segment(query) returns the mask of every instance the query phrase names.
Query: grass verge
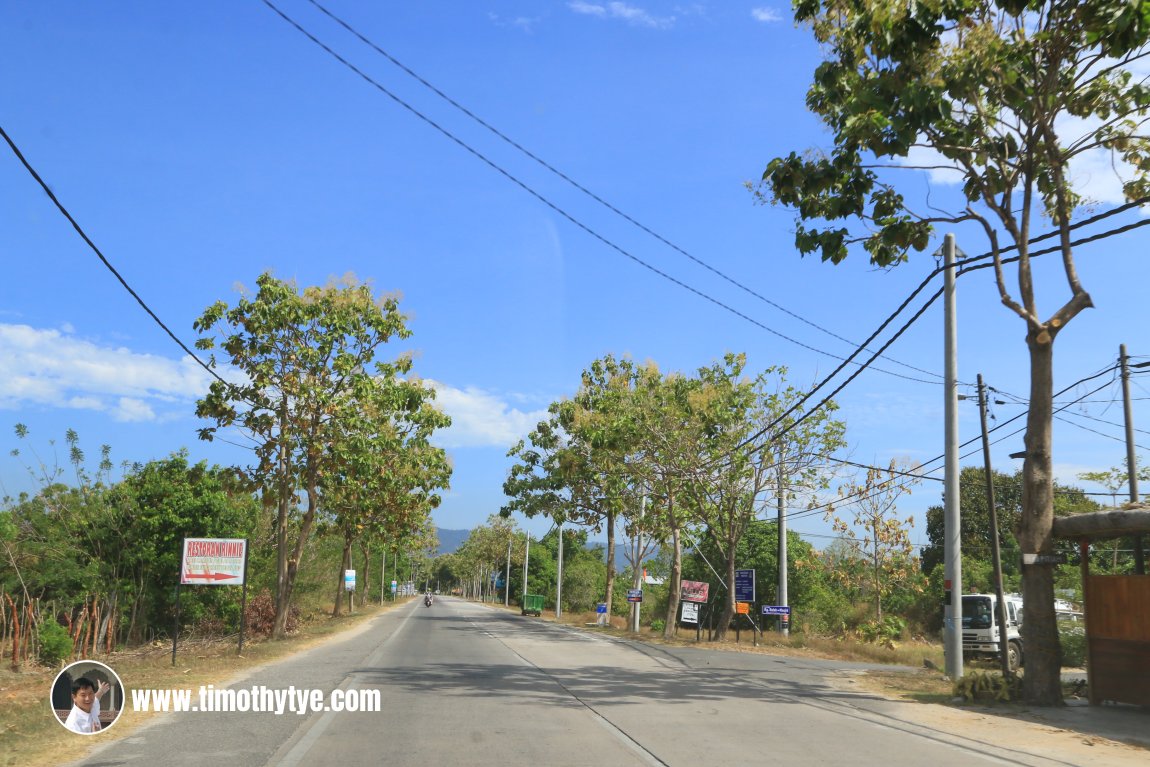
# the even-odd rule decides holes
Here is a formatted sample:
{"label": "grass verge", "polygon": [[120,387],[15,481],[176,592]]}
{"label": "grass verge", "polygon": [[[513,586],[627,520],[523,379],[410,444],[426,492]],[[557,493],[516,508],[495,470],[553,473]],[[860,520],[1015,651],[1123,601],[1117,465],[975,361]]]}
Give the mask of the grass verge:
{"label": "grass verge", "polygon": [[[171,644],[162,643],[91,658],[109,665],[120,677],[129,696],[132,688],[190,688],[223,682],[241,671],[274,661],[310,647],[405,602],[401,602],[358,608],[354,615],[334,619],[318,615],[311,616],[292,637],[279,642],[263,641],[245,642],[243,656],[237,656],[237,640],[196,640],[180,643],[175,667],[171,662]],[[110,730],[91,736],[78,736],[65,730],[56,718],[49,704],[50,688],[61,668],[27,668],[17,673],[7,668],[0,670],[0,767],[47,767],[83,757],[87,750],[105,742],[122,738],[156,714],[135,713],[128,704]]]}

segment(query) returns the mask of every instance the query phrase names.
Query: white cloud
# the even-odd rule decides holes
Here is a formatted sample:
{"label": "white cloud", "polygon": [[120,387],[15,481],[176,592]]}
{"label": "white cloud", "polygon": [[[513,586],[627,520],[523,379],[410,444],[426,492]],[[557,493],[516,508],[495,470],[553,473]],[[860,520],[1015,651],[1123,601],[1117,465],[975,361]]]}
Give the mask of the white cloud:
{"label": "white cloud", "polygon": [[535,26],[541,22],[542,18],[538,17],[517,16],[515,17],[503,17],[496,13],[491,12],[487,15],[495,25],[505,27],[515,27],[520,29],[527,33],[534,33]]}
{"label": "white cloud", "polygon": [[0,409],[18,409],[29,406],[55,407],[109,412],[119,421],[151,421],[157,418],[155,404],[183,406],[207,392],[209,376],[199,365],[187,357],[177,360],[135,352],[122,347],[104,346],[75,337],[67,330],[39,329],[24,325],[0,324],[0,368],[6,372],[0,379]]}
{"label": "white cloud", "polygon": [[437,406],[452,418],[452,426],[437,436],[436,441],[448,448],[471,447],[509,447],[524,437],[542,420],[546,419],[548,414],[545,408],[526,412],[510,406],[503,395],[488,392],[475,387],[457,388],[432,380],[424,380],[435,389]]}
{"label": "white cloud", "polygon": [[778,11],[773,8],[767,7],[760,7],[751,9],[751,16],[757,21],[765,23],[770,23],[777,22],[782,20],[782,16]]}
{"label": "white cloud", "polygon": [[137,398],[121,397],[117,406],[113,411],[113,415],[118,421],[131,422],[153,421],[157,418],[154,410],[145,402]]}
{"label": "white cloud", "polygon": [[642,26],[655,29],[665,29],[671,27],[675,21],[675,16],[663,17],[653,16],[644,9],[621,2],[594,3],[583,0],[574,0],[567,5],[575,13],[603,18],[621,19],[634,26]]}

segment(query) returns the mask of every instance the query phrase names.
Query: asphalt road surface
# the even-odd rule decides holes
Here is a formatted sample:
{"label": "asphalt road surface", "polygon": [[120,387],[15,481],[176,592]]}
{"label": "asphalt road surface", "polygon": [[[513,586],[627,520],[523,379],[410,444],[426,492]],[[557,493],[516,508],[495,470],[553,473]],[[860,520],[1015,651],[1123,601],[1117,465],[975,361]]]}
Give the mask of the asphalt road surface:
{"label": "asphalt road surface", "polygon": [[[386,613],[332,642],[251,672],[231,686],[249,688],[379,691],[380,712],[246,713],[188,712],[156,715],[150,724],[76,762],[87,767],[224,765],[228,767],[379,765],[667,765],[748,764],[930,766],[1118,764],[1097,748],[1089,761],[1042,737],[996,737],[997,745],[987,743],[976,718],[938,726],[913,713],[935,707],[895,702],[847,690],[835,681],[856,664],[688,648],[665,649],[572,629],[459,600],[442,597],[429,609],[419,600]],[[1142,751],[1131,754],[1130,764],[1146,763]]]}

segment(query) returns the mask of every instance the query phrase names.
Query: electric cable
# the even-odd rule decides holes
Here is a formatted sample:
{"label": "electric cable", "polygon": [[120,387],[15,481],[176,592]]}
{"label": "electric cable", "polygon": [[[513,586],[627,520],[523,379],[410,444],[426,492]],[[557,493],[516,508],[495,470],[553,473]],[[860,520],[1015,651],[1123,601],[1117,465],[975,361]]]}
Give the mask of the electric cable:
{"label": "electric cable", "polygon": [[226,384],[225,380],[217,374],[215,370],[198,357],[157,315],[130,285],[99,249],[26,158],[7,132],[0,125],[0,136],[2,136],[21,163],[83,240],[121,285],[135,300],[161,329],[190,357],[219,382]]}
{"label": "electric cable", "polygon": [[[415,116],[582,231],[612,250],[668,281],[781,339],[818,354],[840,360],[845,358],[797,340],[774,329],[695,287],[651,264],[601,234],[475,148],[401,98],[320,40],[269,0],[260,0],[269,8],[310,41],[393,101]],[[916,382],[939,385],[941,381],[921,379],[872,366],[875,371]]]}
{"label": "electric cable", "polygon": [[[661,243],[753,297],[805,324],[851,346],[857,346],[856,342],[850,340],[792,311],[765,296],[693,254],[636,219],[510,137],[420,75],[359,31],[343,18],[335,14],[317,0],[307,0],[315,7],[363,43],[450,105],[515,149],[602,206]],[[905,368],[941,379],[942,375],[900,361],[888,356],[883,358]]]}

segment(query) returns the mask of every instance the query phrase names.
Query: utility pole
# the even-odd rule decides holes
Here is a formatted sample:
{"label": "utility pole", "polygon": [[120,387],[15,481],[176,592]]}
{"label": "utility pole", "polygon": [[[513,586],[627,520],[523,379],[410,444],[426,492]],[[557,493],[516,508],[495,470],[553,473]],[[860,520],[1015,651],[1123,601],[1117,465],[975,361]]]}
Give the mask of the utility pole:
{"label": "utility pole", "polygon": [[528,569],[530,545],[530,533],[525,533],[526,544],[525,545],[525,556],[523,568],[522,591],[522,602],[521,607],[525,607],[526,603],[525,598],[528,593]]}
{"label": "utility pole", "polygon": [[[633,579],[633,589],[639,589],[643,587],[641,579],[643,574],[642,559],[643,549],[641,532],[647,499],[645,490],[641,498],[638,530],[637,528],[634,546],[635,560],[634,564],[635,572]],[[640,618],[641,602],[632,603],[631,628],[632,632],[638,633],[640,629]],[[610,610],[610,604],[607,609]]]}
{"label": "utility pole", "polygon": [[557,580],[557,591],[556,608],[555,612],[557,621],[561,616],[562,612],[561,607],[563,571],[563,555],[564,551],[563,538],[563,524],[561,520],[558,523],[558,557]]}
{"label": "utility pole", "polygon": [[[1139,499],[1133,423],[1129,383],[1128,358],[1125,345],[1121,344],[1120,349],[1121,375],[1125,420],[1125,435],[1127,451],[1127,461],[1129,492],[1129,499],[1131,503],[1137,503]],[[1145,560],[1142,534],[1135,534],[1133,539],[1134,543],[1135,573],[1139,575],[1145,575]]]}
{"label": "utility pole", "polygon": [[957,339],[955,283],[955,239],[953,234],[946,234],[943,244],[945,276],[944,293],[945,375],[944,388],[945,407],[944,592],[945,596],[944,621],[945,659],[946,673],[953,681],[963,677],[961,549],[959,499],[959,448],[957,394]]}
{"label": "utility pole", "polygon": [[[778,549],[778,604],[782,606],[788,606],[788,556],[786,530],[786,506],[783,467],[783,457],[781,453],[776,457],[776,477]],[[789,636],[789,623],[784,615],[779,618],[779,631],[782,636]]]}
{"label": "utility pole", "polygon": [[987,500],[992,536],[993,573],[997,600],[997,618],[999,629],[1000,659],[1001,669],[1004,680],[1011,676],[1008,652],[1009,648],[1007,633],[1007,611],[1005,603],[1001,561],[998,519],[995,502],[987,423],[987,405],[982,375],[978,374],[977,378],[979,406]]}
{"label": "utility pole", "polygon": [[510,532],[509,533],[507,548],[507,553],[505,575],[505,599],[504,603],[505,607],[509,606],[509,596],[510,574],[511,554],[512,540]]}

